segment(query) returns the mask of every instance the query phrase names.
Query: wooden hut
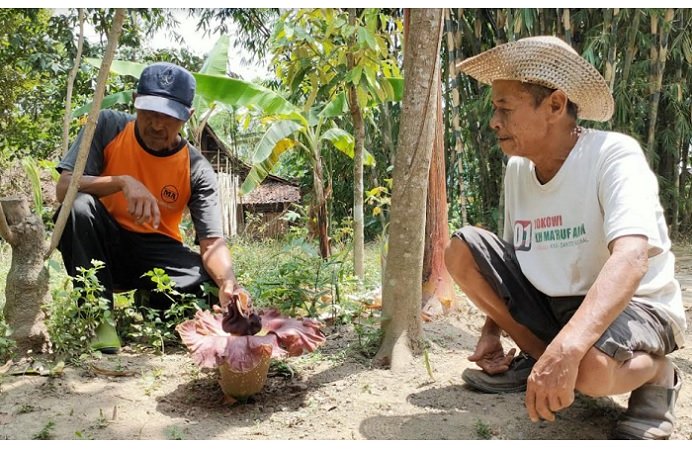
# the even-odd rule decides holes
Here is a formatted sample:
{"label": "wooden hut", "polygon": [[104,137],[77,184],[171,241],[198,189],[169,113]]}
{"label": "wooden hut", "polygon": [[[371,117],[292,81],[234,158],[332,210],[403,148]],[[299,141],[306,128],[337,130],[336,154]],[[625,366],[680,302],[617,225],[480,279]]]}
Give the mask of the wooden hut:
{"label": "wooden hut", "polygon": [[245,196],[239,195],[239,187],[252,168],[235,156],[231,152],[207,123],[202,133],[199,148],[212,165],[217,174],[222,206],[224,232],[226,236],[233,236],[241,234],[257,237],[278,237],[286,231],[286,222],[280,218],[290,205],[300,201],[300,190],[297,184],[277,176],[270,175],[263,181],[261,185]]}

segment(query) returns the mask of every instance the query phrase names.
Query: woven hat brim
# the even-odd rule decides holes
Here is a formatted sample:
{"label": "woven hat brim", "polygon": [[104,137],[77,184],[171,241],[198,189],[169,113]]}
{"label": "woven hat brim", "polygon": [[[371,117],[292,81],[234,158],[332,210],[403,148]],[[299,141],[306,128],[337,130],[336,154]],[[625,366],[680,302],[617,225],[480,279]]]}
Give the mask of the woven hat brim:
{"label": "woven hat brim", "polygon": [[572,102],[578,106],[578,117],[585,120],[606,121],[611,118],[614,110],[614,101],[609,88],[603,77],[593,66],[571,49],[553,43],[534,40],[520,40],[504,44],[467,59],[457,64],[458,69],[481,82],[490,85],[496,80],[516,80],[562,90]]}

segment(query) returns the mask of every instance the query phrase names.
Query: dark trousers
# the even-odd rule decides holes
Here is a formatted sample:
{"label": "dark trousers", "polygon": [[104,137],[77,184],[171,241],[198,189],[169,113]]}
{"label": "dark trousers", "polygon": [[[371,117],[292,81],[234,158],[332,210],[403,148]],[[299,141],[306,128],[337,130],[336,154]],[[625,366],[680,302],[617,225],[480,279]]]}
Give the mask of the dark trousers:
{"label": "dark trousers", "polygon": [[[110,215],[98,198],[90,194],[78,193],[74,203],[64,232],[58,245],[68,274],[73,277],[77,276],[77,267],[90,268],[92,259],[105,262],[105,267],[100,270],[97,275],[104,288],[103,297],[112,300],[114,290],[127,290],[138,289],[151,290],[156,287],[149,277],[141,277],[144,273],[155,268],[163,268],[174,283],[174,288],[180,292],[197,292],[201,284],[211,279],[203,267],[200,255],[176,240],[158,233],[147,234],[131,232],[120,227]],[[170,306],[170,300],[164,296],[151,293],[149,305],[162,309]]]}

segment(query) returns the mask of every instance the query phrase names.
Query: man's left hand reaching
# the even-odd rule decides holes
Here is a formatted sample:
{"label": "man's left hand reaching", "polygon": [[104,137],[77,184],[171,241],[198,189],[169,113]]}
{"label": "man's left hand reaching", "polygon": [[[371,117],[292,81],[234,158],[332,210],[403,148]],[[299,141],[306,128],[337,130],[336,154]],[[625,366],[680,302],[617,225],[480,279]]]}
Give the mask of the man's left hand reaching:
{"label": "man's left hand reaching", "polygon": [[566,408],[572,404],[575,398],[574,394],[580,360],[569,355],[562,351],[559,345],[550,344],[546,349],[542,356],[537,360],[527,381],[525,403],[530,419],[534,422],[544,419],[551,422],[555,420],[555,412]]}

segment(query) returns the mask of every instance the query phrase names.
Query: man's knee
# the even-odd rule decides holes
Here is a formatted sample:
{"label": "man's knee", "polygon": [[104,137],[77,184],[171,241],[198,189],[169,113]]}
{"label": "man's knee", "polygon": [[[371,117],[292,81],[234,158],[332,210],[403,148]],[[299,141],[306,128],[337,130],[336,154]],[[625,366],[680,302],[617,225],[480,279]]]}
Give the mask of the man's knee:
{"label": "man's knee", "polygon": [[599,397],[611,395],[614,382],[615,371],[620,363],[615,360],[593,346],[587,353],[580,363],[575,389],[585,395],[592,397]]}
{"label": "man's knee", "polygon": [[[475,267],[475,262],[470,248],[466,241],[458,236],[456,236],[451,238],[445,249],[444,256],[445,264],[448,271],[458,282],[463,278],[468,269]],[[457,233],[463,233],[465,229],[470,227],[465,227]]]}

